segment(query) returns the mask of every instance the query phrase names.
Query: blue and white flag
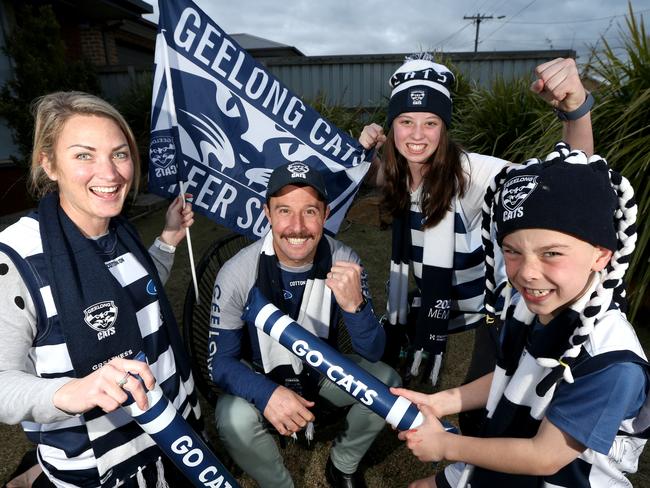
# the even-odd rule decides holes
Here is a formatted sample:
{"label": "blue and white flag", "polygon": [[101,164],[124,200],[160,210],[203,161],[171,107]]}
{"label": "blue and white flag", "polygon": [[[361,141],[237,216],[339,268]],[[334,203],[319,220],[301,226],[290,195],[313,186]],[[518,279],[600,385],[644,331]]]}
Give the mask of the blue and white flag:
{"label": "blue and white flag", "polygon": [[363,148],[357,141],[337,128],[304,103],[235,42],[209,17],[190,0],[178,0],[173,2],[159,2],[160,14],[156,48],[153,86],[149,181],[149,191],[168,197],[178,193],[177,181],[187,181],[186,191],[192,193],[194,210],[240,233],[256,239],[265,234],[269,225],[263,213],[268,178],[275,167],[293,161],[303,161],[321,171],[325,178],[330,199],[330,216],[325,226],[327,232],[336,233],[370,164],[365,159]]}

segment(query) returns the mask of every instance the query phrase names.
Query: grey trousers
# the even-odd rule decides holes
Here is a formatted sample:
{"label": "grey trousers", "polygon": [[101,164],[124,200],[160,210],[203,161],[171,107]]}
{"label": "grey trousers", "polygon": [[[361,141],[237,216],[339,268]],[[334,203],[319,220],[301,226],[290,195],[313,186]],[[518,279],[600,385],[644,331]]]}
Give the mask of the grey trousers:
{"label": "grey trousers", "polygon": [[[215,409],[215,420],[220,439],[235,462],[263,488],[290,488],[294,486],[290,475],[283,462],[281,454],[273,436],[268,432],[263,423],[263,416],[256,407],[241,397],[225,394],[220,396]],[[330,454],[333,464],[343,473],[354,473],[372,443],[387,422],[356,400],[329,380],[325,380],[320,388],[319,395],[335,405],[342,407],[352,405],[347,415],[344,432],[338,436],[331,450]],[[390,387],[402,384],[399,375],[389,366],[381,362],[372,363],[355,354],[345,356]]]}

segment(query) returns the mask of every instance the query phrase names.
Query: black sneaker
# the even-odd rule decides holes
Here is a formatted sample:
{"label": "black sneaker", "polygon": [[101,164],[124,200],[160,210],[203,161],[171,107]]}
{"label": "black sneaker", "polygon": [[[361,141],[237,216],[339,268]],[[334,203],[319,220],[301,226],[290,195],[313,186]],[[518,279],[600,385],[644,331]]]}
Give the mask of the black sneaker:
{"label": "black sneaker", "polygon": [[335,467],[330,457],[328,460],[325,469],[326,478],[331,488],[367,488],[362,474],[358,471],[351,474],[347,474],[342,472]]}

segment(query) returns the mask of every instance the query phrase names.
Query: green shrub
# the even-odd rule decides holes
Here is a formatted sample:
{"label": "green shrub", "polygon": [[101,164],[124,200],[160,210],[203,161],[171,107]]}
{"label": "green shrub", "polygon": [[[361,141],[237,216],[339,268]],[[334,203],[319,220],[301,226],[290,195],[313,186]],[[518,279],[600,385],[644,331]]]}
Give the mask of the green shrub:
{"label": "green shrub", "polygon": [[626,19],[627,32],[621,32],[624,49],[624,55],[616,54],[604,38],[604,49],[596,55],[591,69],[604,80],[597,92],[599,104],[595,109],[593,115],[594,132],[597,150],[620,172],[629,179],[635,190],[638,207],[638,237],[636,253],[630,265],[628,276],[632,283],[630,300],[633,316],[644,299],[650,277],[650,269],[648,265],[650,258],[650,226],[640,224],[647,222],[650,214],[650,47],[642,17],[636,18],[629,3],[629,13]]}
{"label": "green shrub", "polygon": [[381,106],[374,109],[354,108],[349,108],[329,103],[325,95],[321,93],[316,99],[310,100],[305,100],[306,103],[341,130],[346,132],[353,138],[358,138],[364,126],[372,123],[376,123],[383,126],[386,119],[387,99]]}
{"label": "green shrub", "polygon": [[[476,87],[464,96],[456,108],[456,121],[452,127],[452,135],[470,151],[493,155],[515,161],[521,161],[524,150],[520,150],[513,143],[540,118],[541,114],[549,111],[546,103],[529,89],[531,79],[515,79],[508,82],[498,77],[489,88]],[[557,129],[561,130],[556,122]]]}

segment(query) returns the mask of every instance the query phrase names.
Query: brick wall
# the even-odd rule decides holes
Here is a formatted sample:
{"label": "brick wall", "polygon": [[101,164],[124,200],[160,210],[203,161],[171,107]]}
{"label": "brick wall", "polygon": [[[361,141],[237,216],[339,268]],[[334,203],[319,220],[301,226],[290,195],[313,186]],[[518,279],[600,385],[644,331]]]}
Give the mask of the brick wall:
{"label": "brick wall", "polygon": [[107,63],[103,37],[101,31],[97,28],[92,28],[82,28],[80,31],[80,42],[83,56],[91,61],[94,65],[101,66],[105,66]]}
{"label": "brick wall", "polygon": [[115,65],[119,63],[114,33],[110,31],[106,31],[102,32],[101,28],[97,27],[80,28],[80,42],[83,56],[91,61],[94,65],[99,66]]}

